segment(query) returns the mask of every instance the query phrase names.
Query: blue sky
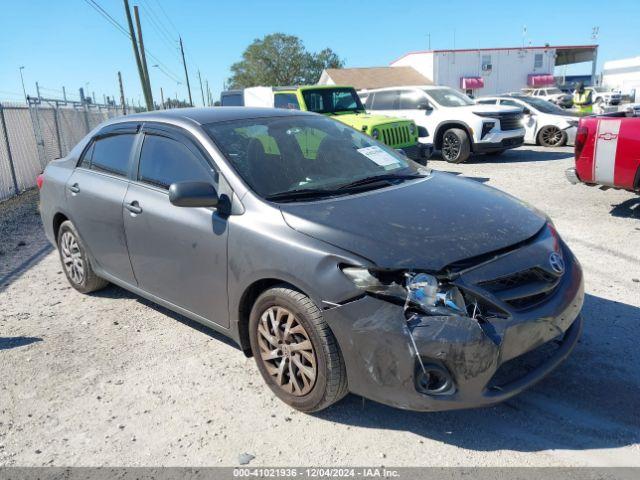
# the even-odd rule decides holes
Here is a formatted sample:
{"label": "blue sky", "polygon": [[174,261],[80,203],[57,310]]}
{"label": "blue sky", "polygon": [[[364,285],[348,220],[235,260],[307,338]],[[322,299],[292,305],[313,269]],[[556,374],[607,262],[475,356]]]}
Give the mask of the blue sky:
{"label": "blue sky", "polygon": [[[430,34],[432,49],[453,48],[454,29],[456,48],[521,46],[523,26],[527,27],[526,44],[592,44],[591,28],[599,25],[599,69],[604,61],[640,55],[640,2],[636,0],[607,1],[537,0],[533,2],[493,1],[422,2],[327,0],[286,1],[282,0],[207,1],[185,0],[130,0],[131,5],[140,4],[146,48],[161,61],[169,75],[151,66],[158,61],[148,59],[154,96],[159,98],[160,86],[167,96],[187,98],[176,40],[179,31],[184,40],[194,101],[201,102],[196,70],[207,79],[216,99],[228,74],[230,65],[239,59],[244,48],[254,39],[273,32],[282,32],[299,36],[310,51],[330,47],[346,60],[346,66],[366,66],[385,65],[405,52],[427,48]],[[40,83],[43,95],[58,96],[63,85],[74,95],[83,85],[101,101],[103,95],[118,95],[117,70],[122,71],[126,96],[138,102],[141,92],[130,41],[83,0],[24,0],[18,3],[4,0],[2,6],[2,26],[0,30],[0,100],[20,100],[22,90],[18,68],[23,65],[27,93],[35,94],[35,81]],[[126,26],[122,0],[94,0],[121,24]],[[590,73],[590,66],[586,64],[571,69],[568,73]],[[180,86],[171,77],[180,78],[184,83]]]}

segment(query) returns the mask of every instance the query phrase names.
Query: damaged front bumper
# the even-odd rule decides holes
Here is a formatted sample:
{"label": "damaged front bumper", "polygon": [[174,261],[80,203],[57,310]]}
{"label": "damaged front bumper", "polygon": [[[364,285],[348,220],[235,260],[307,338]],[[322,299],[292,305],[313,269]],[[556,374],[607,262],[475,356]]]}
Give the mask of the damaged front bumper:
{"label": "damaged front bumper", "polygon": [[[345,360],[350,392],[395,407],[419,411],[449,410],[485,406],[503,401],[521,392],[547,375],[567,357],[577,342],[582,329],[581,309],[584,297],[582,272],[579,263],[566,248],[567,267],[562,278],[550,296],[532,308],[510,312],[505,318],[494,318],[487,322],[460,315],[438,316],[419,315],[407,322],[403,307],[371,296],[365,296],[342,305],[327,309],[323,313],[338,341]],[[436,392],[425,393],[425,370],[436,375],[448,375],[451,383]],[[544,357],[534,365],[521,365],[538,353]],[[474,272],[469,281],[478,276],[483,272]],[[508,370],[512,367],[516,374],[515,378]],[[488,269],[497,267],[489,264]]]}

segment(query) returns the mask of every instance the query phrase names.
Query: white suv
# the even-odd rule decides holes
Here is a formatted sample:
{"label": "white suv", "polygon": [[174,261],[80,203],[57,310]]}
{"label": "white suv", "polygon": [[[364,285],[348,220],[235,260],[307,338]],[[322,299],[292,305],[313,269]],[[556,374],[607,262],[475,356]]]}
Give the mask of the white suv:
{"label": "white suv", "polygon": [[477,105],[467,96],[449,87],[437,86],[409,86],[378,89],[358,92],[367,109],[379,113],[412,119],[418,126],[420,143],[433,145],[435,150],[439,150],[446,161],[453,163],[462,163],[473,153],[500,154],[506,150],[523,144],[525,132],[522,122],[522,113],[520,109],[512,107]]}

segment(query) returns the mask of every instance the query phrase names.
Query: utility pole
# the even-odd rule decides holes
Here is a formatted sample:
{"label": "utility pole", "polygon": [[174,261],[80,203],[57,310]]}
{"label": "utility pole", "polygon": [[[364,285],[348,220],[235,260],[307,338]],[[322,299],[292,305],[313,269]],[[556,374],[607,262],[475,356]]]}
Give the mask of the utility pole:
{"label": "utility pole", "polygon": [[23,92],[25,98],[25,102],[28,103],[28,100],[25,87],[23,75],[22,71],[25,67],[24,66],[20,66],[19,69],[21,80]]}
{"label": "utility pole", "polygon": [[136,22],[137,31],[138,35],[138,40],[140,52],[141,57],[140,57],[145,78],[146,82],[147,96],[147,110],[153,110],[154,106],[149,74],[147,64],[140,19],[138,6],[134,6],[134,14]]}
{"label": "utility pole", "polygon": [[[140,79],[142,90],[145,97],[145,103],[149,104],[148,100],[147,83],[141,61],[138,47],[129,6],[128,0],[123,0],[126,14],[130,37],[132,42],[132,45]],[[133,101],[131,105],[136,105]]]}
{"label": "utility pole", "polygon": [[160,90],[161,100],[161,107],[163,110],[165,109],[164,100],[163,90],[161,86]]}
{"label": "utility pole", "polygon": [[430,52],[431,48],[431,34],[429,33],[427,34],[428,38],[428,49]]}
{"label": "utility pole", "polygon": [[180,35],[179,39],[180,47],[182,58],[185,74],[188,92],[190,106],[193,106],[192,94],[191,93],[189,78],[186,64],[182,40]]}
{"label": "utility pole", "polygon": [[62,86],[62,90],[64,102],[66,103],[67,101],[66,90],[65,86]]}
{"label": "utility pole", "polygon": [[206,80],[207,101],[208,106],[210,107],[212,106],[211,97],[211,93],[209,87],[208,80]]}
{"label": "utility pole", "polygon": [[202,99],[203,107],[206,106],[204,94],[202,82],[200,71],[198,69],[198,75],[200,87]]}
{"label": "utility pole", "polygon": [[36,85],[37,97],[39,101],[41,97],[40,93],[40,90],[38,82],[36,80]]}
{"label": "utility pole", "polygon": [[122,72],[118,71],[118,78],[120,94],[120,99],[123,115],[127,114],[126,108],[126,104],[123,85],[121,73]]}

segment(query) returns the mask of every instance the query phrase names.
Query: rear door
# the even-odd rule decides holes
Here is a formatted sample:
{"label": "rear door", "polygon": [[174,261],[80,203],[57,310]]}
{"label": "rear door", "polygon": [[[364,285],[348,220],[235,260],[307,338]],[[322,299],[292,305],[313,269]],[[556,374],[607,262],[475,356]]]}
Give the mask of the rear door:
{"label": "rear door", "polygon": [[134,124],[120,124],[106,129],[93,139],[83,154],[80,163],[71,176],[66,185],[67,202],[71,218],[86,247],[99,268],[125,282],[135,285],[135,281],[127,250],[124,232],[122,205],[129,184],[128,177],[139,125]]}
{"label": "rear door", "polygon": [[166,126],[144,124],[144,135],[133,179],[125,197],[123,207],[125,231],[132,266],[139,285],[145,291],[201,317],[225,327],[229,325],[227,302],[227,243],[228,231],[227,218],[214,208],[202,208],[176,207],[169,202],[168,189],[171,183],[183,181],[208,181],[215,186],[219,194],[230,193],[213,164],[197,142],[180,129]]}

